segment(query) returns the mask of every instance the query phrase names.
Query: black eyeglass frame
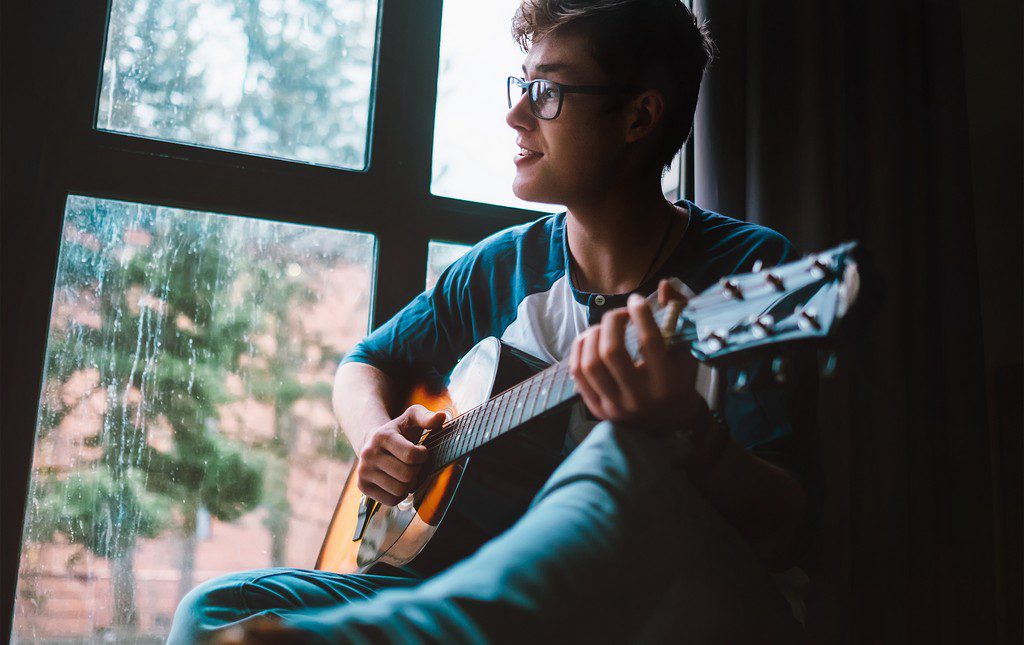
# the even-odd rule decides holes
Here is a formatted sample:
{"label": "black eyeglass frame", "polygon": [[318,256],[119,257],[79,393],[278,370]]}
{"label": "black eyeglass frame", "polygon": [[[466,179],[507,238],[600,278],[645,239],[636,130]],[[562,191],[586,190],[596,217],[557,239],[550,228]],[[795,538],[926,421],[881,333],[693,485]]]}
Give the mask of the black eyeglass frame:
{"label": "black eyeglass frame", "polygon": [[[513,107],[512,92],[511,88],[513,84],[520,88],[522,92],[520,96],[527,95],[531,110],[534,116],[543,120],[552,120],[560,116],[565,94],[572,93],[595,95],[608,95],[633,92],[641,90],[639,86],[624,84],[586,85],[567,85],[545,79],[535,79],[528,81],[520,77],[507,76],[507,96],[509,109]],[[543,82],[555,86],[559,90],[557,107],[554,115],[550,117],[540,115],[532,94],[529,90],[532,85]]]}

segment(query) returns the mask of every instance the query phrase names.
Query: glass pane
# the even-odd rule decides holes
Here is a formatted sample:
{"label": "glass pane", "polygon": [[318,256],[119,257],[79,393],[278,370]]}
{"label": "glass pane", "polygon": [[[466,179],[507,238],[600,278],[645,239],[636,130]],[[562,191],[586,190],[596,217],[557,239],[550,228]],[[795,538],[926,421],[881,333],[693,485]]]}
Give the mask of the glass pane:
{"label": "glass pane", "polygon": [[685,152],[685,146],[673,159],[670,168],[662,175],[662,188],[664,196],[671,201],[677,201],[683,197],[682,190],[682,176],[683,156]]}
{"label": "glass pane", "polygon": [[376,240],[370,235],[75,196],[67,202],[49,333],[15,609],[14,638],[22,642],[163,642],[178,600],[195,584],[224,573],[261,566],[312,566],[353,456],[332,412],[330,397],[334,371],[343,354],[367,332]]}
{"label": "glass pane", "polygon": [[426,289],[430,289],[435,285],[441,274],[448,266],[467,252],[472,246],[462,244],[434,241],[430,241],[428,245],[428,256],[426,278]]}
{"label": "glass pane", "polygon": [[[432,161],[431,193],[435,195],[491,204],[554,212],[564,208],[522,201],[515,197],[511,188],[515,175],[514,156],[516,135],[506,122],[507,104],[505,79],[510,74],[520,76],[524,55],[511,37],[511,19],[521,0],[493,0],[485,3],[474,0],[445,0],[443,6],[438,85]],[[669,196],[677,194],[679,180],[678,154],[672,170],[663,177],[663,192]]]}
{"label": "glass pane", "polygon": [[365,167],[378,9],[376,0],[112,0],[96,126],[100,129],[357,170]]}

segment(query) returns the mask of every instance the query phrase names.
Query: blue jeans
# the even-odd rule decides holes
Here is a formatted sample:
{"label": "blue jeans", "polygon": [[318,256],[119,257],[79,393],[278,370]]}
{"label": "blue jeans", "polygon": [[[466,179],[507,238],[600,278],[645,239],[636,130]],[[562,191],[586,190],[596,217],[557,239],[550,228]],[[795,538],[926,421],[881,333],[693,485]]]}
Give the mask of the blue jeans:
{"label": "blue jeans", "polygon": [[175,615],[169,643],[189,643],[203,640],[216,630],[261,615],[272,615],[309,635],[310,642],[351,643],[390,642],[438,642],[473,643],[563,640],[605,642],[680,639],[695,643],[790,642],[801,640],[801,629],[785,599],[745,541],[670,462],[660,441],[633,429],[602,422],[557,468],[520,521],[469,557],[427,581],[367,575],[343,575],[296,569],[270,569],[223,576],[200,585],[183,599]]}

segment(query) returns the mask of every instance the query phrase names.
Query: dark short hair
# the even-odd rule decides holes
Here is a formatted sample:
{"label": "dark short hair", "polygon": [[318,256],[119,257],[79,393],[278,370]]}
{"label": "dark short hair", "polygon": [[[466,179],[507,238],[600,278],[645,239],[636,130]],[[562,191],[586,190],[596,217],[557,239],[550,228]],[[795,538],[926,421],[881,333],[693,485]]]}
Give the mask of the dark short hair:
{"label": "dark short hair", "polygon": [[700,84],[705,70],[714,56],[714,45],[704,22],[698,20],[681,0],[523,0],[512,19],[512,35],[524,52],[529,51],[531,45],[556,30],[586,33],[588,38],[589,52],[614,82],[634,84],[647,89],[658,89],[666,96],[666,104],[661,141],[657,149],[657,161],[667,168],[691,133]]}

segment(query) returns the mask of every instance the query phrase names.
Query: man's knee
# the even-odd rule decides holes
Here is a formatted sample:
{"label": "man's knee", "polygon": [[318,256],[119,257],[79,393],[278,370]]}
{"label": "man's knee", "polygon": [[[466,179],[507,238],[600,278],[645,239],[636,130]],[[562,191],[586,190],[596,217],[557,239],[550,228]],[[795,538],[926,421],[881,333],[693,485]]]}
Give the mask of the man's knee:
{"label": "man's knee", "polygon": [[583,475],[593,477],[616,489],[652,486],[656,480],[661,480],[665,475],[675,471],[667,454],[664,440],[641,428],[615,422],[603,421],[595,426],[588,435],[559,468],[551,479]]}
{"label": "man's knee", "polygon": [[239,604],[242,589],[253,577],[253,572],[242,572],[224,575],[204,582],[195,587],[184,596],[177,606],[173,619],[168,643],[192,643],[202,640],[203,635],[213,626],[233,622],[244,616],[243,609]]}
{"label": "man's knee", "polygon": [[650,512],[649,506],[664,503],[666,495],[671,495],[669,482],[685,475],[674,468],[660,439],[642,429],[606,421],[596,425],[581,443],[554,472],[534,499],[534,506],[570,487],[572,491],[570,497],[577,499],[584,497],[603,504],[607,502],[614,505],[643,506],[643,512]]}

